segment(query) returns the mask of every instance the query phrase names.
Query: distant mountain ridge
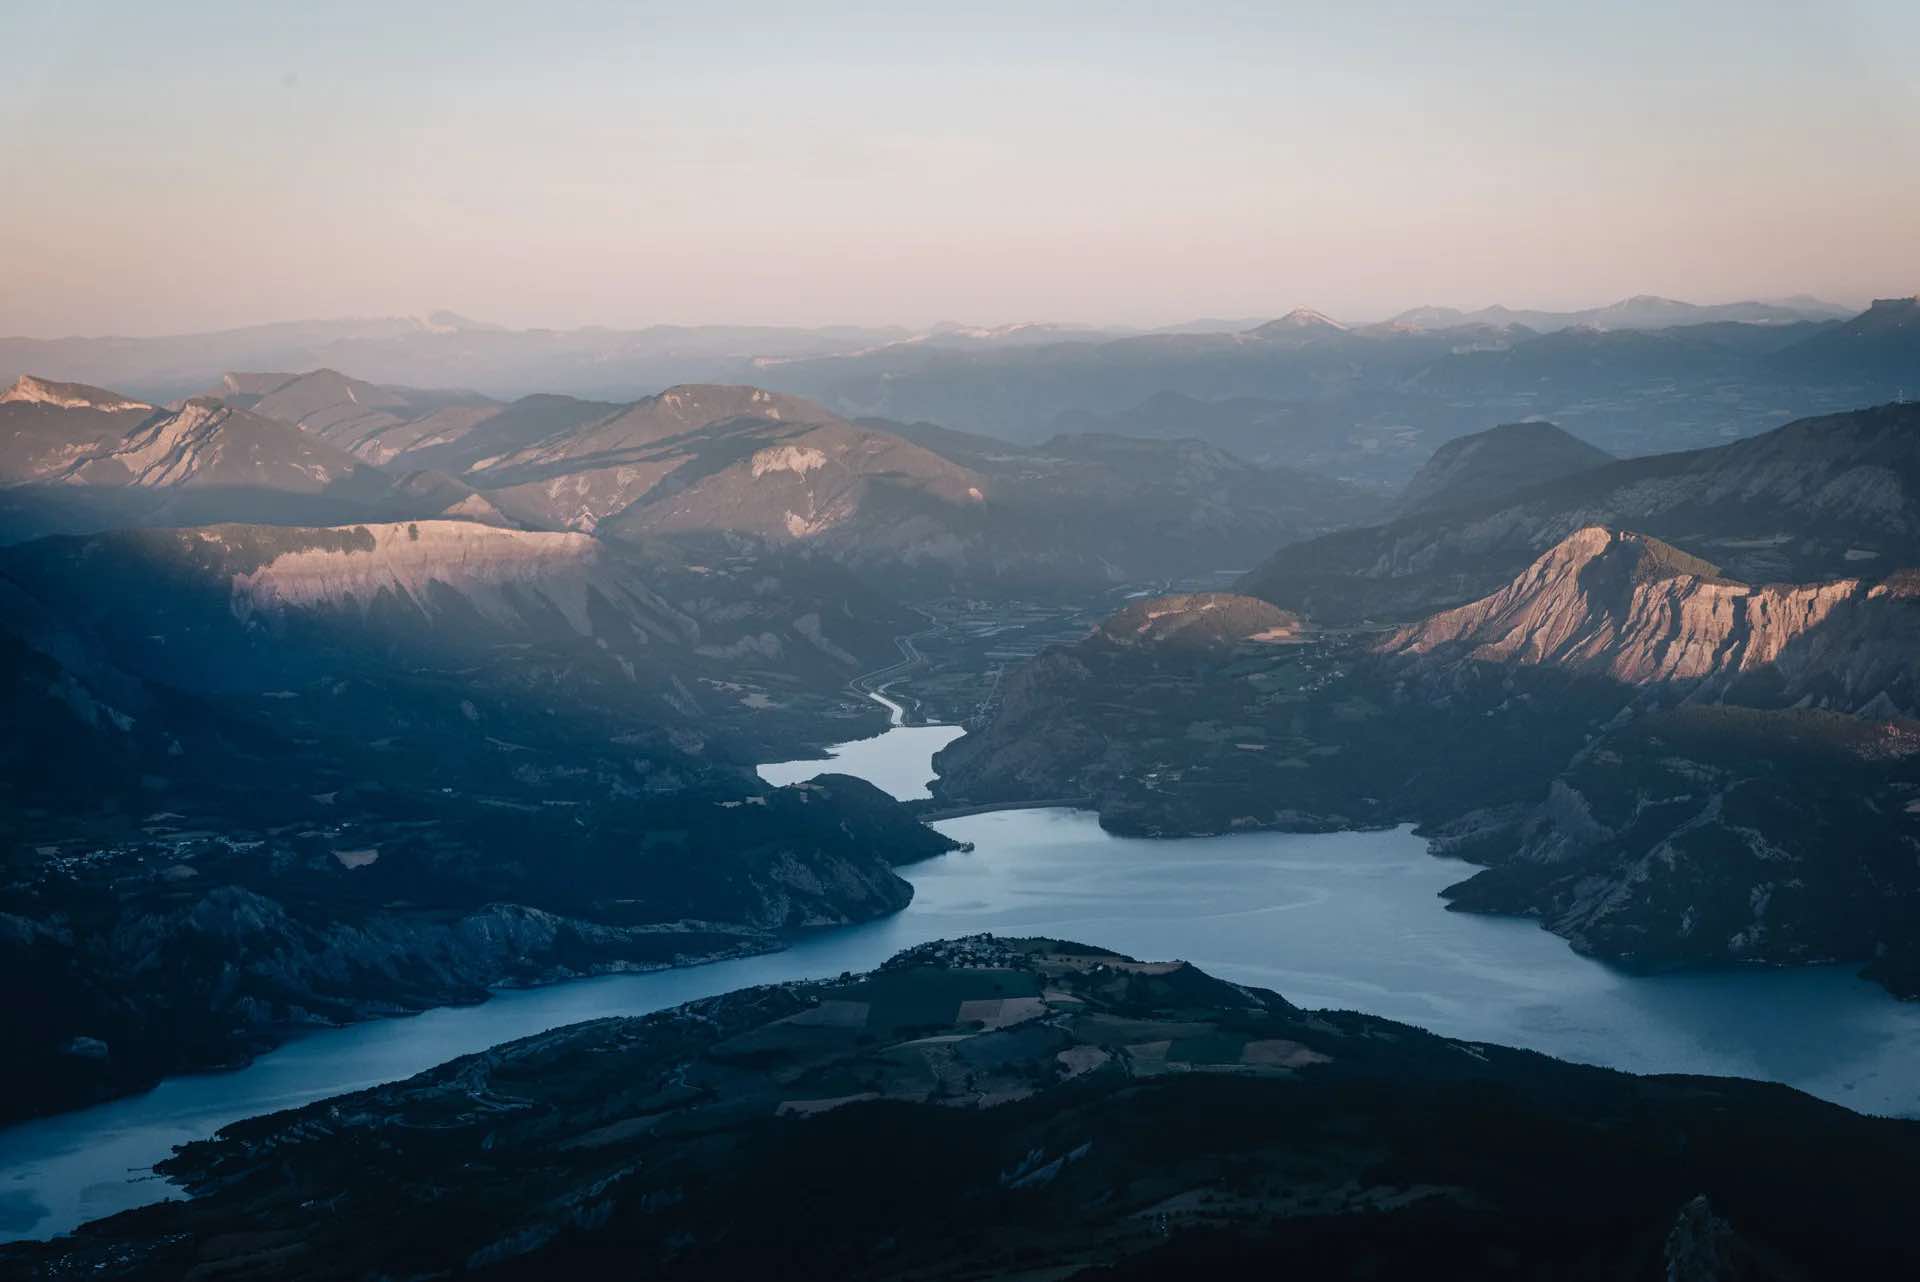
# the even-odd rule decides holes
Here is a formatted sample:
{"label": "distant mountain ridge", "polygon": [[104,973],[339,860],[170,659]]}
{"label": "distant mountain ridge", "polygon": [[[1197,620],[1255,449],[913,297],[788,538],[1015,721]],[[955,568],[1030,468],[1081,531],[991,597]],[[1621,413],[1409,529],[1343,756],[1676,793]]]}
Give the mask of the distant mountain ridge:
{"label": "distant mountain ridge", "polygon": [[[1777,355],[1776,367],[1784,376],[1801,378],[1850,377],[1863,383],[1884,385],[1891,381],[1908,389],[1920,384],[1920,296],[1875,300],[1866,311]],[[1908,393],[1920,397],[1920,387]]]}
{"label": "distant mountain ridge", "polygon": [[1349,326],[1306,308],[1238,332],[1173,331],[1029,346],[994,352],[961,352],[916,345],[780,362],[756,381],[812,398],[845,415],[931,422],[1031,443],[1067,425],[1102,420],[1118,425],[1167,396],[1240,407],[1274,430],[1270,439],[1211,409],[1151,434],[1193,435],[1253,458],[1332,454],[1346,479],[1398,486],[1437,445],[1493,422],[1548,419],[1611,454],[1627,456],[1714,444],[1799,417],[1889,399],[1904,385],[1898,369],[1920,364],[1920,341],[1892,332],[1885,357],[1864,365],[1845,347],[1813,343],[1827,330],[1850,323],[1831,308],[1799,302],[1709,309],[1644,297],[1579,315],[1471,314],[1419,309],[1397,321]]}
{"label": "distant mountain ridge", "polygon": [[1444,443],[1402,491],[1394,507],[1397,516],[1482,502],[1529,486],[1548,482],[1614,461],[1614,457],[1547,422],[1505,424]]}
{"label": "distant mountain ridge", "polygon": [[1315,310],[1303,307],[1293,310],[1278,318],[1247,330],[1248,337],[1275,340],[1292,340],[1331,337],[1347,333],[1350,328]]}
{"label": "distant mountain ridge", "polygon": [[1771,301],[1748,301],[1702,305],[1651,295],[1639,295],[1602,306],[1568,311],[1516,309],[1498,305],[1472,310],[1440,306],[1422,306],[1398,314],[1389,321],[1431,331],[1477,325],[1519,325],[1539,332],[1581,326],[1609,329],[1654,329],[1715,322],[1774,324],[1842,319],[1853,314],[1853,309],[1807,296]]}
{"label": "distant mountain ridge", "polygon": [[[446,402],[439,417],[383,403],[367,411],[340,394],[297,415],[364,460],[386,463],[418,443],[411,465],[452,472],[540,438],[527,403],[491,416],[473,403],[553,392],[612,407],[680,385],[745,384],[808,398],[844,420],[926,421],[1030,444],[1101,419],[1124,431],[1135,409],[1169,394],[1237,408],[1195,413],[1147,434],[1198,438],[1259,462],[1300,462],[1374,489],[1398,488],[1439,444],[1492,423],[1545,418],[1619,457],[1710,445],[1794,419],[1897,397],[1920,365],[1920,340],[1892,326],[1871,342],[1814,342],[1827,328],[1856,324],[1815,299],[1702,307],[1645,297],[1572,314],[1418,308],[1386,323],[1351,325],[1305,309],[1263,323],[1214,322],[1144,331],[1036,324],[905,329],[708,327],[562,331],[512,330],[452,318],[304,324],[156,340],[0,340],[0,369],[118,388],[154,404],[207,389],[229,370],[346,370],[366,389],[475,388],[470,397]],[[497,438],[483,451],[453,444],[469,427],[485,416]],[[557,397],[545,408],[564,418]]]}
{"label": "distant mountain ridge", "polygon": [[1719,447],[1612,462],[1465,507],[1415,513],[1380,526],[1346,531],[1280,549],[1238,588],[1327,624],[1410,619],[1494,591],[1546,549],[1581,527],[1598,523],[1639,531],[1691,548],[1748,581],[1807,580],[1920,563],[1920,404],[1894,404],[1804,420]]}
{"label": "distant mountain ridge", "polygon": [[231,405],[299,427],[311,435],[368,462],[385,466],[406,453],[456,437],[500,411],[499,403],[469,392],[421,392],[411,388],[378,386],[325,368],[304,374],[230,372],[223,377],[220,396]]}
{"label": "distant mountain ridge", "polygon": [[146,338],[80,337],[45,339],[0,336],[0,380],[31,371],[94,385],[130,387],[158,401],[194,394],[217,382],[225,371],[346,369],[374,384],[437,387],[473,387],[493,396],[517,397],[539,389],[557,388],[578,394],[632,397],[681,382],[738,380],[750,375],[756,357],[773,355],[797,358],[863,350],[911,336],[902,327],[658,326],[630,329],[592,326],[571,330],[513,329],[437,311],[426,317],[349,318],[286,322],[207,333]]}
{"label": "distant mountain ridge", "polygon": [[[227,370],[350,368],[375,384],[475,387],[494,397],[514,397],[544,388],[580,395],[629,397],[683,382],[754,380],[754,371],[792,361],[882,353],[891,347],[956,348],[980,354],[1057,343],[1094,344],[1147,336],[1225,335],[1262,326],[1262,322],[1207,320],[1152,328],[1027,322],[1008,325],[848,326],[659,325],[636,328],[518,329],[437,311],[422,317],[335,318],[284,322],[205,333],[154,337],[0,337],[0,380],[37,370],[62,380],[131,388],[160,401],[205,388]],[[1612,328],[1655,328],[1724,320],[1763,324],[1843,319],[1850,310],[1812,298],[1701,305],[1643,296],[1596,308],[1559,312],[1494,307],[1471,311],[1440,307],[1411,308],[1386,323],[1388,330],[1523,326],[1537,331],[1587,323]]]}

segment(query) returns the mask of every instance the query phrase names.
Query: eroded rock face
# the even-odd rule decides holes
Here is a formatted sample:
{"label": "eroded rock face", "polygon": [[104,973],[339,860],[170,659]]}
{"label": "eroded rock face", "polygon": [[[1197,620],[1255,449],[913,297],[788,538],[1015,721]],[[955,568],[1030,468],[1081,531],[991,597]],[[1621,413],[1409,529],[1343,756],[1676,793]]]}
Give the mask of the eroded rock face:
{"label": "eroded rock face", "polygon": [[102,389],[23,376],[0,394],[0,484],[49,481],[90,456],[120,441],[154,413],[154,407]]}
{"label": "eroded rock face", "polygon": [[1116,832],[1189,835],[1261,827],[1296,831],[1418,822],[1440,852],[1492,867],[1448,892],[1457,908],[1530,915],[1581,950],[1638,966],[1871,960],[1873,976],[1901,994],[1920,991],[1914,924],[1920,911],[1920,721],[1914,720],[1920,622],[1914,573],[1801,585],[1749,585],[1721,576],[1711,564],[1643,535],[1597,526],[1577,530],[1493,595],[1385,636],[1308,630],[1296,644],[1212,648],[1125,642],[1157,622],[1165,603],[1138,602],[1077,646],[1050,651],[1008,673],[988,722],[940,753],[934,794],[949,803],[1084,798]]}
{"label": "eroded rock face", "polygon": [[[594,635],[588,600],[597,593],[643,630],[674,640],[698,643],[698,626],[668,606],[627,567],[590,536],[572,533],[512,531],[465,521],[433,520],[350,527],[354,538],[287,548],[256,568],[232,574],[232,605],[236,617],[271,616],[290,610],[345,609],[364,612],[384,596],[409,603],[425,617],[443,612],[437,593],[456,592],[484,617],[504,624],[520,620],[532,601],[544,602],[581,636]],[[219,544],[227,535],[216,527],[181,535]]]}
{"label": "eroded rock face", "polygon": [[63,409],[86,409],[109,413],[132,411],[152,411],[153,405],[82,384],[50,380],[30,375],[22,375],[0,395],[0,404],[11,403],[45,405]]}
{"label": "eroded rock face", "polygon": [[1622,460],[1477,504],[1413,514],[1384,525],[1334,534],[1281,548],[1239,587],[1328,626],[1370,619],[1405,621],[1496,591],[1533,560],[1588,525],[1631,529],[1680,544],[1748,582],[1826,579],[1859,572],[1865,566],[1880,574],[1920,559],[1920,404],[1894,404],[1800,421],[1717,448]]}
{"label": "eroded rock face", "polygon": [[195,397],[169,409],[98,389],[23,377],[0,401],[0,538],[11,540],[53,532],[80,532],[137,526],[179,526],[221,520],[307,521],[319,515],[339,522],[379,513],[399,514],[413,511],[385,474],[318,438],[211,397]]}
{"label": "eroded rock face", "polygon": [[149,489],[195,486],[251,487],[300,494],[316,494],[344,487],[367,499],[386,495],[388,483],[365,465],[324,443],[211,398],[193,398],[176,410],[155,414],[121,440],[95,452],[53,478],[72,485],[127,486]]}
{"label": "eroded rock face", "polygon": [[1591,525],[1577,531],[1535,560],[1520,576],[1492,595],[1398,630],[1377,647],[1382,654],[1432,662],[1444,659],[1558,668],[1641,687],[1671,682],[1720,687],[1761,674],[1786,697],[1832,693],[1851,708],[1885,696],[1905,708],[1920,631],[1920,612],[1912,611],[1905,576],[1872,585],[1854,577],[1810,584],[1751,585],[1719,576],[1717,567],[1644,535]]}

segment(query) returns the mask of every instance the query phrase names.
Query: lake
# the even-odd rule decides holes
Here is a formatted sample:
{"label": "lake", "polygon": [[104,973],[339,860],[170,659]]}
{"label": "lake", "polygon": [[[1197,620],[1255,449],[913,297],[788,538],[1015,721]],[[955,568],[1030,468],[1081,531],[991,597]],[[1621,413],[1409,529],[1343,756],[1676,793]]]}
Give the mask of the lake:
{"label": "lake", "polygon": [[928,785],[935,775],[930,763],[937,752],[964,733],[962,727],[945,725],[905,726],[903,706],[886,696],[883,689],[868,695],[888,709],[892,728],[879,736],[829,747],[829,759],[772,763],[758,767],[759,776],[776,787],[804,781],[827,771],[862,777],[902,801],[930,798]]}
{"label": "lake", "polygon": [[[1164,841],[1118,838],[1102,832],[1091,813],[1047,808],[972,815],[936,825],[974,848],[903,869],[916,894],[907,910],[874,923],[802,933],[784,953],[643,975],[612,976],[498,994],[483,1004],[309,1034],[237,1071],[171,1079],[144,1095],[0,1130],[0,1238],[53,1235],[86,1220],[178,1192],[147,1169],[175,1146],[238,1119],[415,1073],[452,1057],[577,1020],[650,1011],[737,987],[866,969],[916,942],[982,931],[1061,935],[1151,959],[1183,958],[1227,979],[1273,988],[1302,1006],[1356,1008],[1446,1033],[1629,1070],[1729,1074],[1778,1080],[1863,1111],[1920,1115],[1920,1004],[1899,1003],[1846,968],[1736,969],[1636,978],[1580,956],[1531,923],[1445,912],[1436,892],[1473,871],[1466,864],[1431,857],[1409,829],[1310,835],[1256,834]],[[923,795],[932,752],[959,733],[951,727],[897,728],[824,761],[763,766],[767,779],[788,783],[828,770],[865,774],[898,795]]]}

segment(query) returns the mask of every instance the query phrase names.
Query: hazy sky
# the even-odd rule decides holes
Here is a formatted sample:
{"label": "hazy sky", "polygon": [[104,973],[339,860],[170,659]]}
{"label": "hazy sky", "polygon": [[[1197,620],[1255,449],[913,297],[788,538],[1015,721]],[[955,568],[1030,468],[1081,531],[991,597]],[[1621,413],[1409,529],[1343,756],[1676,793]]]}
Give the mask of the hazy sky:
{"label": "hazy sky", "polygon": [[802,4],[202,0],[4,0],[0,14],[0,333],[170,333],[292,317],[417,313],[441,306],[516,325],[1064,319],[1155,324],[1201,315],[1272,315],[1301,303],[1360,319],[1427,301],[1573,307],[1646,291],[1710,301],[1811,291],[1849,302],[1920,290],[1920,0],[1448,3],[939,3]]}

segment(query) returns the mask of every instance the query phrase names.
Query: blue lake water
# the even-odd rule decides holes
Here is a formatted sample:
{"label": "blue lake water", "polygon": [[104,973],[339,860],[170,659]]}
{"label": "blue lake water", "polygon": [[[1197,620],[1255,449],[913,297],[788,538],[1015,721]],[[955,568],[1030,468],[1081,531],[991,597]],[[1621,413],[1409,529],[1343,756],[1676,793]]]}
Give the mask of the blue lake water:
{"label": "blue lake water", "polygon": [[[1165,842],[1118,838],[1102,832],[1090,813],[1030,809],[969,816],[936,826],[975,847],[902,870],[917,892],[909,909],[878,922],[803,933],[786,952],[684,969],[503,992],[482,1004],[310,1034],[237,1071],[173,1079],[141,1096],[0,1131],[0,1238],[52,1235],[85,1220],[178,1192],[147,1169],[175,1146],[237,1119],[412,1074],[457,1055],[577,1020],[650,1011],[741,986],[867,969],[915,942],[980,931],[1061,935],[1154,959],[1183,958],[1227,979],[1274,988],[1301,1005],[1360,1009],[1465,1038],[1508,1044],[1627,1070],[1729,1074],[1778,1080],[1863,1111],[1920,1115],[1920,1005],[1897,1002],[1844,967],[1728,970],[1638,978],[1581,957],[1531,923],[1447,913],[1435,892],[1472,871],[1466,864],[1430,857],[1409,830],[1308,835],[1253,834]],[[763,768],[774,780],[885,760],[884,786],[908,793],[924,784],[927,757],[943,742],[921,731],[896,729],[835,760]]]}

